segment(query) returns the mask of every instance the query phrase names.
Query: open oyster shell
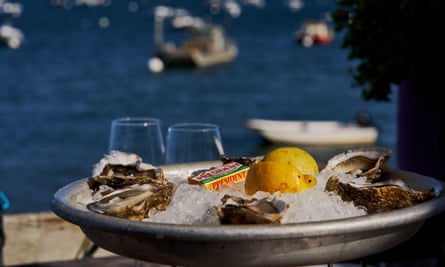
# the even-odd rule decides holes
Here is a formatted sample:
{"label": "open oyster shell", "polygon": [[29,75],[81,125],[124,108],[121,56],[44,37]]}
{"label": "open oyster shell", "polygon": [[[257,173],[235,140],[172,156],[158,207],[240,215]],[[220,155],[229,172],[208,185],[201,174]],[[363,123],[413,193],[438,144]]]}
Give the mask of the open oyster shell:
{"label": "open oyster shell", "polygon": [[288,204],[281,200],[274,198],[272,199],[268,198],[258,199],[254,198],[250,199],[245,199],[229,195],[225,195],[221,200],[223,205],[220,207],[216,207],[217,215],[219,216],[221,224],[267,224],[280,223],[281,219],[288,208]]}
{"label": "open oyster shell", "polygon": [[345,201],[353,201],[355,206],[362,207],[366,209],[368,213],[377,213],[408,207],[428,200],[436,197],[434,188],[432,188],[426,192],[417,191],[412,188],[401,179],[389,179],[375,183],[365,183],[341,182],[339,176],[335,175],[330,177],[326,185],[326,190],[335,192]]}
{"label": "open oyster shell", "polygon": [[392,152],[390,149],[379,147],[371,147],[369,148],[360,148],[346,151],[336,155],[330,159],[328,161],[325,169],[342,173],[349,173],[358,177],[364,176],[370,181],[378,180],[387,169],[386,165],[390,157]]}
{"label": "open oyster shell", "polygon": [[87,182],[89,188],[93,190],[93,197],[95,200],[87,205],[88,209],[94,212],[107,215],[137,220],[141,220],[148,217],[148,211],[152,208],[159,210],[165,210],[170,202],[173,193],[174,185],[165,179],[162,169],[147,163],[142,162],[142,160],[138,155],[119,151],[111,151],[110,154],[106,155],[93,167],[93,176]]}
{"label": "open oyster shell", "polygon": [[386,164],[389,159],[391,154],[391,150],[379,147],[371,147],[345,151],[332,157],[328,162],[324,169],[333,173],[326,183],[325,190],[337,193],[344,201],[352,201],[354,205],[365,208],[368,213],[377,213],[406,207],[429,200],[437,196],[433,187],[426,192],[417,191],[412,188],[401,179],[388,176]]}
{"label": "open oyster shell", "polygon": [[98,163],[94,165],[92,173],[92,178],[88,180],[88,185],[93,191],[97,191],[101,185],[107,185],[115,189],[125,188],[126,187],[135,184],[144,184],[157,181],[162,183],[164,181],[164,177],[162,169],[147,163],[144,163],[140,157],[136,154],[119,151],[112,151],[103,157]]}
{"label": "open oyster shell", "polygon": [[90,210],[100,214],[104,214],[112,216],[126,218],[134,220],[141,220],[147,217],[148,211],[153,207],[159,210],[165,210],[167,204],[170,200],[172,187],[166,187],[161,189],[145,183],[145,185],[136,185],[128,188],[116,190],[106,195],[99,200],[88,204],[87,207]]}

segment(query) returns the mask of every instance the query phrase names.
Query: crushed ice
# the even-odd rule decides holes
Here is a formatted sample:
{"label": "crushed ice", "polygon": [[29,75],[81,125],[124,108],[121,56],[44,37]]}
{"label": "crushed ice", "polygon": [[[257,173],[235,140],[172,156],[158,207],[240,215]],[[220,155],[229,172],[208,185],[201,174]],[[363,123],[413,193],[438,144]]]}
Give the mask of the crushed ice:
{"label": "crushed ice", "polygon": [[[265,192],[258,192],[252,196],[248,196],[244,194],[239,190],[241,183],[237,185],[238,190],[228,189],[221,189],[218,191],[210,191],[199,186],[195,185],[190,185],[184,182],[186,178],[177,177],[166,177],[168,180],[176,182],[176,189],[169,207],[164,211],[151,212],[145,221],[163,223],[203,225],[212,225],[220,223],[213,207],[221,205],[221,199],[225,194],[229,194],[246,198],[263,198],[270,195]],[[356,207],[351,203],[342,201],[340,197],[334,193],[326,192],[324,189],[327,179],[333,174],[332,171],[322,170],[317,177],[318,181],[316,186],[308,190],[294,194],[285,194],[281,196],[277,193],[273,195],[283,200],[289,204],[289,208],[280,223],[287,223],[308,222],[328,220],[366,215],[366,211]],[[342,179],[347,180],[353,178],[345,174],[342,174]]]}
{"label": "crushed ice", "polygon": [[[268,192],[258,192],[252,196],[245,195],[243,192],[243,183],[239,183],[229,188],[223,188],[218,191],[210,191],[200,186],[187,184],[187,178],[190,172],[178,172],[174,174],[166,175],[166,179],[175,184],[175,191],[171,202],[165,211],[159,211],[151,210],[148,217],[143,221],[174,224],[199,225],[215,225],[220,223],[214,207],[221,205],[221,199],[225,194],[229,194],[249,199],[254,197],[258,199],[270,196]],[[293,194],[288,193],[283,195],[276,193],[274,195],[289,204],[289,208],[281,221],[282,224],[287,223],[312,222],[366,215],[366,210],[355,207],[351,202],[342,201],[338,195],[324,190],[327,180],[334,174],[339,175],[341,180],[347,181],[355,178],[352,175],[335,173],[332,171],[324,169],[317,176],[317,185],[308,190]],[[77,204],[84,205],[92,201],[94,197],[91,190],[82,190],[84,194],[77,196]]]}

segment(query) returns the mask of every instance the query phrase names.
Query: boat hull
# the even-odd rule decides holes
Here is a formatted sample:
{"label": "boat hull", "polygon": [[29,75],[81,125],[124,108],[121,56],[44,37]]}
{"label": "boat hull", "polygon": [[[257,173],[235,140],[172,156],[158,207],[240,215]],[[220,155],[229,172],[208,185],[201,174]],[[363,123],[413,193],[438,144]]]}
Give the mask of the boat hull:
{"label": "boat hull", "polygon": [[375,143],[378,137],[378,131],[376,127],[370,126],[364,127],[354,123],[345,123],[337,121],[295,121],[275,120],[251,119],[246,122],[246,127],[256,131],[267,140],[273,143],[283,143],[299,145],[299,144],[310,145],[347,145],[370,144]]}
{"label": "boat hull", "polygon": [[189,50],[179,49],[171,51],[165,50],[160,51],[155,55],[162,60],[167,67],[181,67],[202,68],[209,67],[217,65],[224,64],[231,62],[236,57],[237,53],[237,47],[234,45],[230,45],[224,50],[212,53],[206,53],[199,50]]}

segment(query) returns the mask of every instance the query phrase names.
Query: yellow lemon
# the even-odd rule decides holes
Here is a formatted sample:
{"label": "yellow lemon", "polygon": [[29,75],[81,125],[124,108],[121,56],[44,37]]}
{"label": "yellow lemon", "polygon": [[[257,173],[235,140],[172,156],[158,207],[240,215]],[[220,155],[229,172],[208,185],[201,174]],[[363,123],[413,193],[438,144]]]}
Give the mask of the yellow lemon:
{"label": "yellow lemon", "polygon": [[273,161],[260,161],[250,167],[245,182],[245,192],[250,195],[251,195],[258,191],[265,191],[271,193],[279,191],[282,193],[293,193],[313,187],[316,183],[316,178],[308,175],[303,175],[298,169],[291,165]]}
{"label": "yellow lemon", "polygon": [[281,147],[273,150],[266,154],[262,161],[274,161],[279,162],[290,165],[296,167],[299,171],[305,175],[310,175],[314,176],[318,174],[319,170],[317,162],[311,154],[305,150],[298,147]]}

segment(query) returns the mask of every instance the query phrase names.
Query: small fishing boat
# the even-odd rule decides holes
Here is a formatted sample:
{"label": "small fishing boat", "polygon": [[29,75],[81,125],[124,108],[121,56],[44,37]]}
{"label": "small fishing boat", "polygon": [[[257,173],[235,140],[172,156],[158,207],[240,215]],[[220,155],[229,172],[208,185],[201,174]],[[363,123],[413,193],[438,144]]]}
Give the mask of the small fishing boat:
{"label": "small fishing boat", "polygon": [[191,38],[183,42],[179,47],[169,44],[159,46],[155,56],[161,59],[167,67],[196,67],[200,68],[207,67],[219,64],[227,63],[233,60],[237,53],[237,49],[235,45],[225,39],[224,32],[222,27],[213,25],[205,25],[203,27],[189,30],[191,34]]}
{"label": "small fishing boat", "polygon": [[169,68],[176,67],[190,67],[203,68],[231,62],[237,56],[237,47],[234,41],[226,36],[226,34],[222,26],[204,22],[199,19],[194,20],[200,23],[194,23],[192,19],[190,24],[181,28],[189,33],[189,37],[177,45],[172,42],[165,42],[163,38],[163,20],[166,16],[162,14],[170,14],[173,12],[159,12],[155,21],[155,34],[154,39],[156,50],[153,58],[150,59],[148,65],[150,70],[154,72],[161,72],[165,67]]}
{"label": "small fishing boat", "polygon": [[24,35],[22,31],[16,27],[13,26],[12,20],[21,16],[23,9],[23,4],[19,3],[14,3],[4,0],[0,0],[0,46],[6,46],[12,49],[16,49],[20,47],[24,39]]}
{"label": "small fishing boat", "polygon": [[333,120],[324,121],[296,120],[298,121],[286,120],[249,119],[246,122],[246,127],[257,132],[268,141],[272,143],[298,144],[301,145],[347,145],[372,144],[376,142],[378,135],[378,131],[376,127],[372,126],[363,126],[356,122],[347,123]]}
{"label": "small fishing boat", "polygon": [[0,0],[0,22],[3,20],[11,18],[15,18],[20,17],[23,11],[23,4],[10,2],[6,0]]}
{"label": "small fishing boat", "polygon": [[12,49],[17,49],[21,46],[24,39],[24,35],[22,31],[19,29],[9,24],[2,24],[4,25],[0,25],[0,45],[3,45],[8,47]]}
{"label": "small fishing boat", "polygon": [[296,41],[305,47],[310,47],[314,45],[326,45],[330,43],[334,38],[334,32],[332,28],[328,24],[328,23],[323,20],[307,20],[294,32],[294,36]]}

